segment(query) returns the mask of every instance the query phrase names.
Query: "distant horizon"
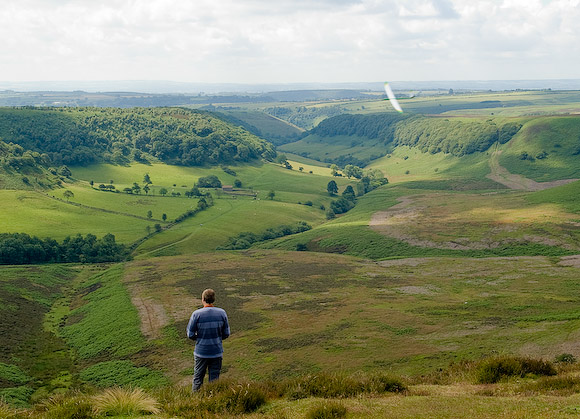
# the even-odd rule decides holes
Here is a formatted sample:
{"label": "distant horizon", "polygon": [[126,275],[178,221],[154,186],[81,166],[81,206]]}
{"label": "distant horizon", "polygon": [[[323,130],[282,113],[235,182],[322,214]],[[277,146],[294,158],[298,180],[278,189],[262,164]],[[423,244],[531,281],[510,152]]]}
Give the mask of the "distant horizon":
{"label": "distant horizon", "polygon": [[[132,92],[137,93],[164,94],[239,94],[243,93],[252,94],[264,94],[270,92],[301,90],[360,90],[381,91],[384,81],[362,82],[304,82],[254,83],[232,82],[189,82],[165,80],[36,80],[34,81],[0,81],[0,91],[13,91],[18,93],[35,92],[69,92],[80,91],[90,93]],[[580,90],[580,78],[566,79],[489,79],[439,80],[413,80],[389,81],[395,90],[411,90],[415,89],[446,90],[446,89],[483,91],[490,90],[494,91],[525,90]]]}

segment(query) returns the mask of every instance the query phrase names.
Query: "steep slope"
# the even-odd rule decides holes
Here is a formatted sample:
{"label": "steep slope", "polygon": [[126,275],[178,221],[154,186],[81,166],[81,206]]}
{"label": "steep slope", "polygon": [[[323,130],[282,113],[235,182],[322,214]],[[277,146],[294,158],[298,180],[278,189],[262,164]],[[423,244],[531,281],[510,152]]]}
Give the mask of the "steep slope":
{"label": "steep slope", "polygon": [[21,189],[44,188],[51,187],[61,182],[57,172],[54,168],[51,172],[48,168],[50,161],[47,155],[36,152],[26,150],[22,147],[16,144],[8,144],[0,140],[0,189]]}

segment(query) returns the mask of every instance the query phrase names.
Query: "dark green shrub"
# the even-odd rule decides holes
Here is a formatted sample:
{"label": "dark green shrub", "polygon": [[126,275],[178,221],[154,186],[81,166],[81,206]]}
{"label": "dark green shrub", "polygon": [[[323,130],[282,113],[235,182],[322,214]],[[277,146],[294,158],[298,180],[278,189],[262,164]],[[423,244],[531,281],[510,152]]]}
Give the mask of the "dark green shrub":
{"label": "dark green shrub", "polygon": [[407,388],[403,382],[400,379],[386,375],[376,374],[371,375],[364,380],[364,388],[365,392],[372,393],[379,393],[392,392],[399,393],[405,391]]}
{"label": "dark green shrub", "polygon": [[483,361],[478,367],[476,373],[476,381],[479,383],[496,383],[508,377],[523,377],[529,374],[540,375],[555,375],[556,371],[550,362],[541,360],[535,360],[530,358],[512,357],[501,357],[493,358]]}
{"label": "dark green shrub", "polygon": [[307,413],[306,416],[307,419],[325,419],[342,418],[346,417],[347,411],[346,407],[339,402],[331,401],[322,401],[313,406]]}

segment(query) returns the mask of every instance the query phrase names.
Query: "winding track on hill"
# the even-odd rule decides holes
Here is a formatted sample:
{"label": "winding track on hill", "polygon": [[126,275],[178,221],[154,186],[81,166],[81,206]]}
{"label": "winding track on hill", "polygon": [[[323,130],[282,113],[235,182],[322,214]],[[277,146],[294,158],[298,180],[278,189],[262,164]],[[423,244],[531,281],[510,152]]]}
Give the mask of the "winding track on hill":
{"label": "winding track on hill", "polygon": [[513,174],[499,164],[499,157],[503,151],[499,150],[495,150],[491,155],[489,162],[491,173],[486,176],[486,177],[511,189],[527,191],[537,191],[547,189],[576,181],[579,179],[566,179],[548,182],[537,182],[533,180],[517,174]]}
{"label": "winding track on hill", "polygon": [[[379,211],[373,214],[369,222],[369,227],[379,233],[391,237],[404,241],[414,246],[444,249],[462,250],[491,248],[489,243],[469,243],[453,241],[438,243],[428,240],[422,240],[404,233],[401,229],[397,227],[397,222],[411,222],[415,218],[419,217],[421,208],[416,201],[424,195],[399,196],[397,204],[383,211]],[[513,190],[526,191],[539,191],[577,181],[579,179],[566,179],[548,182],[538,182],[520,175],[511,173],[499,164],[500,149],[492,153],[489,162],[491,173],[485,176]],[[545,244],[556,245],[553,243],[541,242]]]}

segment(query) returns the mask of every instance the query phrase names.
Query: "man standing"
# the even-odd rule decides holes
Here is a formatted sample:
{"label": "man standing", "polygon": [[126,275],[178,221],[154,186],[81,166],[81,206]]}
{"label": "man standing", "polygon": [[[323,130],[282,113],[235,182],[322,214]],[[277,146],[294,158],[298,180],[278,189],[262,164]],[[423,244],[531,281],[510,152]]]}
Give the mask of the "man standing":
{"label": "man standing", "polygon": [[195,362],[192,389],[194,391],[198,391],[203,383],[204,378],[207,370],[210,382],[219,378],[222,364],[223,351],[222,340],[230,336],[230,330],[226,313],[223,309],[212,306],[215,301],[215,291],[211,289],[206,289],[202,294],[202,298],[203,308],[194,311],[191,316],[187,326],[187,336],[196,342],[194,353]]}

